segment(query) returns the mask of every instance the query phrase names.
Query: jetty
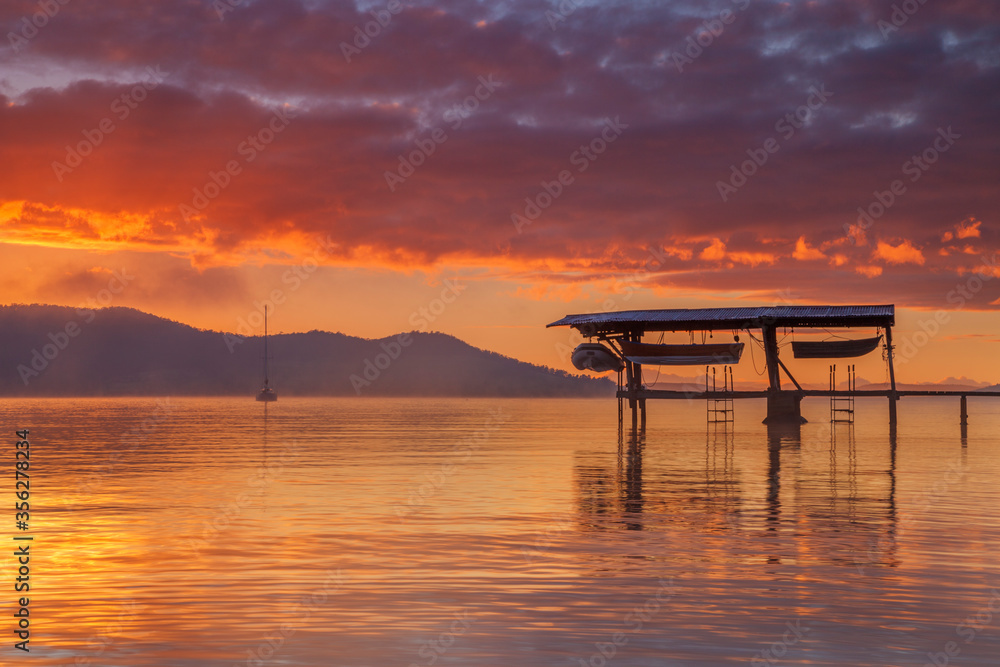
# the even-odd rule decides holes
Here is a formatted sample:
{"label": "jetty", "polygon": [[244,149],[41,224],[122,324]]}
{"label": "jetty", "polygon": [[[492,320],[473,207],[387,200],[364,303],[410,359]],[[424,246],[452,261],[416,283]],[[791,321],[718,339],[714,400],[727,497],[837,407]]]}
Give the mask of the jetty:
{"label": "jetty", "polygon": [[[795,305],[716,308],[640,310],[568,315],[547,327],[572,327],[590,341],[588,355],[577,368],[599,371],[620,368],[618,392],[620,420],[622,416],[621,401],[628,401],[633,428],[646,423],[646,401],[658,399],[725,401],[754,398],[767,400],[766,424],[802,423],[801,402],[804,397],[830,397],[833,401],[875,396],[887,398],[890,427],[896,424],[896,403],[902,397],[925,396],[954,396],[960,398],[960,424],[968,422],[967,396],[1000,396],[1000,392],[972,391],[897,390],[893,357],[892,329],[895,324],[894,305],[799,306]],[[884,390],[855,390],[849,379],[848,389],[837,389],[832,368],[828,390],[803,389],[781,358],[777,335],[780,330],[821,332],[830,329],[873,329],[874,337],[794,343],[797,358],[840,358],[861,356],[881,346],[888,370],[889,388]],[[768,386],[766,390],[737,391],[724,379],[722,389],[706,385],[705,390],[660,390],[647,388],[643,383],[644,365],[705,365],[706,356],[717,364],[728,365],[739,359],[745,344],[739,341],[741,333],[763,348]],[[642,341],[644,335],[682,332],[702,335],[703,343],[687,345],[659,345]],[[594,346],[598,344],[608,346],[604,365],[593,365]],[[731,332],[733,339],[721,354],[715,332]],[[782,388],[782,372],[794,388]]]}

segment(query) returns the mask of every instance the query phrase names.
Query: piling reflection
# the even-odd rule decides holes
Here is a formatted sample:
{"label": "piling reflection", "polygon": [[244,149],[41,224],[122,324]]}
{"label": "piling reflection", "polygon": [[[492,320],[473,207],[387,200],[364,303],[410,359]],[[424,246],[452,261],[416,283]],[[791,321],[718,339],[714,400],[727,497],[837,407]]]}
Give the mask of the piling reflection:
{"label": "piling reflection", "polygon": [[618,530],[671,532],[680,528],[706,538],[739,532],[755,535],[755,551],[766,563],[781,564],[807,558],[850,568],[862,559],[868,566],[898,566],[896,551],[897,510],[896,505],[896,438],[859,444],[852,425],[834,424],[803,439],[801,424],[768,425],[765,448],[754,447],[750,438],[744,448],[733,429],[709,423],[704,436],[704,452],[700,461],[658,434],[651,438],[640,429],[629,429],[620,435],[615,463],[595,451],[579,452],[574,469],[577,503],[584,530]]}
{"label": "piling reflection", "polygon": [[[618,478],[624,482],[619,484],[619,495],[622,499],[624,509],[625,525],[626,530],[642,530],[643,526],[641,522],[632,518],[641,516],[643,509],[643,482],[642,473],[643,449],[645,445],[645,429],[631,430],[623,447],[625,447],[624,457],[622,452],[623,442],[619,439],[618,460]],[[622,473],[623,459],[624,458],[624,473]]]}

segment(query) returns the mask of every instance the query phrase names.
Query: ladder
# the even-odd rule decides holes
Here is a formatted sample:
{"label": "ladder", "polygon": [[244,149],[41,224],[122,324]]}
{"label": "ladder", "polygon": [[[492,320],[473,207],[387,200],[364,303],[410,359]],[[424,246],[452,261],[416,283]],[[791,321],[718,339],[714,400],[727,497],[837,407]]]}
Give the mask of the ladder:
{"label": "ladder", "polygon": [[[721,423],[726,424],[734,422],[734,414],[733,399],[730,395],[720,398],[715,397],[707,399],[707,423]],[[726,364],[723,368],[723,392],[732,392],[734,388],[732,374],[732,369]],[[711,367],[711,391],[709,387],[709,367],[706,365],[706,379],[705,392],[717,392],[716,368]]]}
{"label": "ladder", "polygon": [[[830,423],[846,423],[853,424],[855,417],[855,397],[853,393],[856,389],[856,382],[855,365],[847,365],[848,380],[847,389],[850,394],[846,396],[830,395]],[[836,364],[829,366],[829,387],[831,392],[837,391],[836,376]]]}

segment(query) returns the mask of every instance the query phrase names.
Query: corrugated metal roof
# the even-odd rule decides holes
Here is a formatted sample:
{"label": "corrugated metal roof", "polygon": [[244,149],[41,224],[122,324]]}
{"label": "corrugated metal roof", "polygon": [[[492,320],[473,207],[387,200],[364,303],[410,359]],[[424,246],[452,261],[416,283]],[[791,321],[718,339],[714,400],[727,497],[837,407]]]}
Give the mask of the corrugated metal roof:
{"label": "corrugated metal roof", "polygon": [[827,327],[832,326],[894,326],[894,305],[806,306],[776,306],[648,310],[639,310],[569,315],[546,326],[564,326],[579,327],[585,325],[603,331],[650,330],[727,329],[759,326],[761,321],[767,321],[777,326]]}

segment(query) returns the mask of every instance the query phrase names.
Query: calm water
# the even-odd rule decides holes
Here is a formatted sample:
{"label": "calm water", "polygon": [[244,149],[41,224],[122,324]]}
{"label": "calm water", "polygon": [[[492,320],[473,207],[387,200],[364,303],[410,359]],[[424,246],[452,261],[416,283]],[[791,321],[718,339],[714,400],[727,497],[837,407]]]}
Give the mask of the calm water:
{"label": "calm water", "polygon": [[[761,423],[763,402],[738,402],[735,427],[706,426],[704,403],[654,403],[645,436],[618,438],[615,401],[607,400],[441,400],[285,399],[265,409],[251,399],[168,399],[3,400],[0,410],[12,469],[14,428],[30,428],[32,459],[31,660],[34,665],[389,665],[668,665],[783,664],[926,665],[1000,665],[1000,400],[972,399],[967,438],[959,432],[957,399],[903,399],[897,434],[890,438],[884,400],[860,401],[857,426],[830,426],[824,399],[806,399],[801,432],[770,432]],[[0,561],[4,609],[13,609],[11,548]],[[28,657],[12,648],[13,619],[7,614],[0,664]],[[5,473],[2,494],[13,494],[13,476]]]}

